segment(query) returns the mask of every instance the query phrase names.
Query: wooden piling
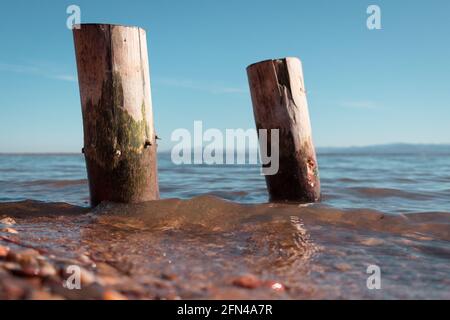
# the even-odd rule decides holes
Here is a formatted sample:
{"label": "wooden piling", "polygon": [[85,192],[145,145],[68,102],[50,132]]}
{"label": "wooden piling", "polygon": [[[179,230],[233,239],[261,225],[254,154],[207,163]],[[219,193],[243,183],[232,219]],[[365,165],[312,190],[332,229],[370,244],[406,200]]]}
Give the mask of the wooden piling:
{"label": "wooden piling", "polygon": [[[250,65],[247,70],[255,120],[257,129],[279,129],[279,170],[276,174],[265,176],[271,201],[315,202],[320,200],[320,183],[316,155],[313,143],[301,61],[297,58],[288,58],[264,61]],[[270,134],[268,134],[268,144],[271,145]]]}
{"label": "wooden piling", "polygon": [[159,192],[157,170],[157,147],[153,122],[148,56],[145,30],[135,27],[104,24],[80,24],[81,29],[73,28],[81,100],[84,132],[84,152],[87,168],[92,207],[103,201],[130,203],[159,199]]}

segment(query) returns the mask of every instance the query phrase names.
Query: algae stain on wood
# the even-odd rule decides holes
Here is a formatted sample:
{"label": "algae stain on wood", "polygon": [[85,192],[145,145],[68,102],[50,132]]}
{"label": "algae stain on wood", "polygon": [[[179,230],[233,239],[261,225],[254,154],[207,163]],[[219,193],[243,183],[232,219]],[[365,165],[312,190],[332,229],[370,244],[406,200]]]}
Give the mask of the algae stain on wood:
{"label": "algae stain on wood", "polygon": [[116,151],[120,151],[121,156],[131,153],[142,153],[147,138],[148,140],[148,126],[145,120],[145,111],[144,111],[142,120],[136,121],[123,107],[123,91],[120,76],[115,74],[112,86],[109,81],[105,81],[103,85],[101,98],[96,106],[90,100],[87,106],[85,122],[92,130],[88,130],[92,135],[87,137],[89,144],[87,147],[88,153],[100,165],[107,167],[115,167],[118,163],[110,161],[112,153],[117,156]]}

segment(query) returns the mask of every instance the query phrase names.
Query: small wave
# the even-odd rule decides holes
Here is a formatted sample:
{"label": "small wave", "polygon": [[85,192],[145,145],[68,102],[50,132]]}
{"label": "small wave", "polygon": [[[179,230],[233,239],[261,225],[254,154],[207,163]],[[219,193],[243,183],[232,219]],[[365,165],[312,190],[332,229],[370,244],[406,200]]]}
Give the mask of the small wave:
{"label": "small wave", "polygon": [[26,201],[12,202],[6,202],[0,203],[0,216],[11,216],[19,218],[30,219],[38,217],[57,216],[61,216],[82,214],[88,212],[89,208],[75,206],[67,203],[51,203],[32,200],[24,200]]}
{"label": "small wave", "polygon": [[[450,219],[450,212],[434,212],[412,213],[400,215],[393,215],[370,209],[358,209],[344,210],[322,205],[315,205],[300,207],[296,204],[271,203],[261,204],[241,204],[212,196],[200,196],[189,200],[173,199],[167,199],[137,204],[121,204],[103,203],[92,211],[99,215],[115,215],[139,218],[149,227],[180,228],[190,225],[200,225],[209,230],[235,230],[250,222],[256,225],[262,221],[285,219],[296,215],[310,225],[323,224],[338,224],[352,229],[371,230],[401,234],[408,232],[422,232],[440,238],[450,240],[450,232],[448,226]],[[83,213],[90,209],[58,203],[46,203],[34,201],[21,202],[0,204],[0,214],[19,214],[23,216],[48,215]]]}
{"label": "small wave", "polygon": [[27,181],[20,184],[24,187],[41,186],[45,186],[57,188],[61,188],[70,186],[83,185],[87,184],[88,183],[87,179],[80,179],[76,180],[39,180]]}
{"label": "small wave", "polygon": [[358,179],[345,177],[339,178],[323,178],[323,176],[321,179],[321,183],[324,184],[330,184],[330,185],[338,182],[341,183],[367,183],[371,181],[367,179],[362,180],[360,179]]}
{"label": "small wave", "polygon": [[450,212],[428,212],[393,215],[370,209],[357,209],[343,210],[319,204],[307,206],[300,206],[296,204],[275,203],[255,204],[241,204],[209,195],[186,200],[176,199],[166,199],[136,204],[125,204],[103,203],[94,209],[79,207],[63,203],[47,203],[29,200],[20,202],[0,203],[0,215],[18,215],[25,217],[47,216],[85,213],[90,210],[100,216],[109,216],[114,215],[140,219],[149,228],[182,228],[195,225],[211,231],[215,230],[230,231],[242,228],[249,223],[255,226],[266,221],[277,221],[291,219],[294,215],[300,218],[310,226],[324,224],[340,225],[351,229],[368,230],[400,234],[420,232],[432,237],[450,240]]}
{"label": "small wave", "polygon": [[213,191],[206,194],[207,195],[216,196],[220,198],[231,200],[238,200],[243,197],[246,197],[249,193],[250,192],[242,191]]}
{"label": "small wave", "polygon": [[392,180],[393,181],[401,183],[414,184],[419,182],[415,179],[406,178],[400,177],[393,177]]}
{"label": "small wave", "polygon": [[22,171],[18,168],[0,168],[0,172],[4,172],[9,173],[14,172],[18,172]]}
{"label": "small wave", "polygon": [[358,187],[353,187],[351,188],[347,188],[347,190],[351,191],[370,198],[381,198],[396,197],[408,199],[413,200],[426,200],[433,199],[433,197],[427,194],[422,193],[410,192],[397,189],[387,188],[380,188]]}
{"label": "small wave", "polygon": [[339,182],[350,183],[363,182],[365,182],[357,179],[349,178],[338,178],[340,179],[335,180]]}

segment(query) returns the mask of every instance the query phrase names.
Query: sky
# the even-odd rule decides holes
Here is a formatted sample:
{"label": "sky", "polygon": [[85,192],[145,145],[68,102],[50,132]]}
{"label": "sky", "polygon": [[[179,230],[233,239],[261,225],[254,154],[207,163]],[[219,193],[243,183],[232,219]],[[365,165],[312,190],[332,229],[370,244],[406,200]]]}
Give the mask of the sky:
{"label": "sky", "polygon": [[[250,64],[267,59],[295,56],[302,60],[315,146],[353,146],[392,143],[450,143],[450,0],[414,1],[348,0],[344,1],[310,0],[275,1],[259,0],[188,1],[88,0],[0,0],[0,152],[79,152],[83,145],[81,111],[72,32],[66,27],[67,7],[73,4],[80,6],[82,23],[113,23],[139,26],[146,29],[149,53],[153,109],[156,133],[163,139],[159,142],[160,150],[170,149],[172,132],[180,127],[193,130],[194,120],[202,120],[204,128],[232,129],[237,128],[249,129],[255,127],[245,67]],[[381,30],[369,30],[366,25],[367,7],[372,4],[379,5],[381,12]]]}

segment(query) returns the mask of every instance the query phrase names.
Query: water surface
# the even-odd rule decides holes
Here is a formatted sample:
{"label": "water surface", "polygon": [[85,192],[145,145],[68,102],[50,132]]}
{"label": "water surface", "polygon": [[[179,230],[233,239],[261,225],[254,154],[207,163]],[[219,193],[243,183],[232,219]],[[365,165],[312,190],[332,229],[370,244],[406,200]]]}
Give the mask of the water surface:
{"label": "water surface", "polygon": [[[129,298],[269,298],[294,299],[313,298],[386,298],[449,298],[450,272],[450,157],[445,154],[353,154],[335,153],[318,154],[323,192],[323,203],[313,205],[285,204],[268,204],[264,180],[256,166],[174,166],[168,154],[159,155],[159,175],[162,201],[131,205],[103,204],[95,209],[88,208],[88,190],[83,157],[76,155],[1,155],[0,162],[0,215],[16,219],[18,235],[0,232],[0,243],[16,250],[32,247],[37,250],[51,263],[60,269],[70,263],[79,264],[96,275],[97,290],[83,290],[76,298],[98,298],[107,290],[112,289]],[[368,265],[378,265],[382,272],[382,290],[369,290],[366,285]],[[64,291],[59,283],[46,279],[41,284],[52,292],[67,298],[74,297],[72,292]],[[255,277],[250,288],[239,281],[240,277]],[[5,282],[9,276],[0,274],[0,296]]]}

